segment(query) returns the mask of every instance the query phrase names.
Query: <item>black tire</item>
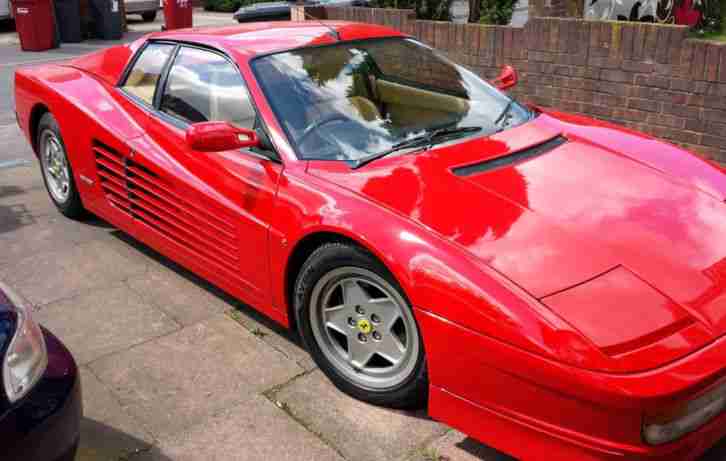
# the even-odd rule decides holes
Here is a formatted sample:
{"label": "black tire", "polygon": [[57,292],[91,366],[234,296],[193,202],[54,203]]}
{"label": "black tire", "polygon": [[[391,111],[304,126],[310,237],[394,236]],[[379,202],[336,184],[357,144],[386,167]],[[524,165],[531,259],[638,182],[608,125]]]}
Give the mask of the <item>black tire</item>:
{"label": "black tire", "polygon": [[419,341],[418,355],[415,366],[407,378],[395,387],[384,389],[374,389],[363,387],[347,378],[323,353],[312,331],[310,311],[312,292],[317,282],[327,273],[337,268],[353,266],[371,271],[384,279],[397,290],[406,303],[406,308],[411,309],[410,303],[398,283],[383,264],[367,251],[352,244],[334,242],[325,244],[314,251],[303,265],[296,280],[294,294],[294,304],[298,328],[304,343],[313,359],[319,367],[338,389],[357,399],[376,405],[401,409],[421,408],[426,404],[428,396],[428,383],[426,362],[421,332],[417,325]]}
{"label": "black tire", "polygon": [[156,20],[157,15],[157,11],[149,11],[142,13],[141,16],[144,22],[152,22]]}
{"label": "black tire", "polygon": [[55,198],[51,192],[46,176],[43,165],[43,144],[47,131],[52,132],[58,140],[63,148],[64,152],[68,152],[67,151],[56,120],[52,114],[48,112],[43,115],[39,123],[37,133],[37,141],[38,157],[41,164],[41,174],[48,194],[54,204],[61,213],[67,217],[73,219],[80,219],[86,217],[87,213],[83,205],[76,186],[72,167],[69,160],[66,158],[69,173],[69,191],[68,198],[64,201],[60,201]]}

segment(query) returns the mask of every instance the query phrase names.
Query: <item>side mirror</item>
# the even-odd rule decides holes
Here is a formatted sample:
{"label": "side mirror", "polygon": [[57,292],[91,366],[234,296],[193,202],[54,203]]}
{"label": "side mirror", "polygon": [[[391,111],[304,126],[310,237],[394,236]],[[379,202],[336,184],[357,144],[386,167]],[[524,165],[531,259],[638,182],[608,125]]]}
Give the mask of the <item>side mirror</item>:
{"label": "side mirror", "polygon": [[259,140],[254,130],[239,128],[227,122],[202,122],[190,126],[186,133],[186,140],[189,146],[194,150],[204,152],[215,152],[260,146],[259,145]]}
{"label": "side mirror", "polygon": [[505,65],[502,69],[500,75],[491,83],[499,89],[503,91],[508,89],[516,85],[518,81],[518,75],[516,71],[513,67],[509,65]]}

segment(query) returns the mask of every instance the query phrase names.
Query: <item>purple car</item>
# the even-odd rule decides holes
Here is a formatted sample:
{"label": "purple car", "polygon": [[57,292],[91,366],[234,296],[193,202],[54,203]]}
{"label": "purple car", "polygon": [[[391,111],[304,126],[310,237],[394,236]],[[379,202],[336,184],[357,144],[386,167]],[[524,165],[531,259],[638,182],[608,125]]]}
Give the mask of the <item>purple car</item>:
{"label": "purple car", "polygon": [[0,362],[2,366],[2,380],[0,384],[0,458],[4,461],[70,461],[74,459],[79,438],[82,405],[80,380],[76,363],[67,348],[55,337],[32,319],[30,306],[0,281]]}

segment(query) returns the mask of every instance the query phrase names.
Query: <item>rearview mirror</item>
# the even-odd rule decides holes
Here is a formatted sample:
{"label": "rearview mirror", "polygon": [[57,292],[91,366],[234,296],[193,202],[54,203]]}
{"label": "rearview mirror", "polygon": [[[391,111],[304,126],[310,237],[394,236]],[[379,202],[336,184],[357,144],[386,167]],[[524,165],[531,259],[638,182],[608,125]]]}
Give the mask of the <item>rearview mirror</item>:
{"label": "rearview mirror", "polygon": [[502,69],[501,73],[497,78],[492,81],[492,84],[496,86],[500,90],[504,91],[516,85],[518,81],[518,75],[516,71],[513,67],[509,65],[505,65]]}
{"label": "rearview mirror", "polygon": [[196,151],[207,152],[215,152],[260,146],[256,131],[237,127],[227,122],[202,122],[190,126],[186,133],[186,140],[189,146]]}

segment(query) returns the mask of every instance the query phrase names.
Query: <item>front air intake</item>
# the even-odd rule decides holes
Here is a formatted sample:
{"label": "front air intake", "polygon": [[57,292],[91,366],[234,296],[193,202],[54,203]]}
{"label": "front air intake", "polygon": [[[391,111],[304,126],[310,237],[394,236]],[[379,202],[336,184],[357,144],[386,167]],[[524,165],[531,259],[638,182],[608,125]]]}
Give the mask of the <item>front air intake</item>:
{"label": "front air intake", "polygon": [[519,163],[544,154],[567,142],[565,137],[560,135],[556,137],[544,142],[509,154],[473,164],[457,167],[452,170],[455,175],[460,176],[469,176],[486,172]]}

